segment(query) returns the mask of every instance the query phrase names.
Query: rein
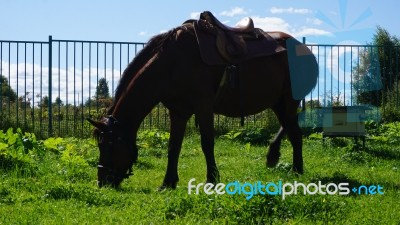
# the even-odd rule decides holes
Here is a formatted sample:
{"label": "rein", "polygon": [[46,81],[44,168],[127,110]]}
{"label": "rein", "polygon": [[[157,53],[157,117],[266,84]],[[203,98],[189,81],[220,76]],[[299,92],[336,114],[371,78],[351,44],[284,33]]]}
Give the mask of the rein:
{"label": "rein", "polygon": [[[108,121],[107,120],[107,125],[108,127],[109,125],[110,129],[109,131],[104,131],[100,132],[99,137],[99,144],[100,144],[104,145],[105,151],[110,152],[111,152],[112,147],[114,139],[113,138],[113,130],[114,126],[116,126],[120,125],[120,123],[116,118],[111,115],[110,115],[106,117]],[[106,171],[109,175],[107,176],[107,180],[110,179],[110,181],[115,181],[113,180],[118,179],[122,180],[126,178],[130,178],[128,177],[134,174],[133,173],[132,167],[129,168],[127,172],[121,172],[114,169],[107,165],[111,165],[111,159],[109,156],[106,161],[106,163],[102,164],[98,164],[98,169]],[[124,141],[122,137],[118,137],[116,141]],[[106,165],[103,164],[108,164]]]}

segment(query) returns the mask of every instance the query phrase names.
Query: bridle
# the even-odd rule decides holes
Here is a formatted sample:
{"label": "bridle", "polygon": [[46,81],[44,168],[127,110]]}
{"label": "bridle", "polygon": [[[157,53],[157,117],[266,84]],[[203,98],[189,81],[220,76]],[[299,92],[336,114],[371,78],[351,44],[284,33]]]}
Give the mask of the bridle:
{"label": "bridle", "polygon": [[[114,133],[113,131],[115,127],[121,126],[119,121],[111,115],[106,117],[107,121],[107,126],[110,130],[99,132],[98,138],[98,142],[99,146],[102,145],[102,151],[107,152],[107,156],[111,156],[111,154],[114,142]],[[132,166],[129,167],[128,171],[124,172],[118,171],[111,167],[112,163],[112,157],[106,157],[102,164],[98,163],[98,170],[103,171],[107,174],[106,179],[105,177],[107,183],[113,183],[117,181],[121,181],[126,178],[129,178],[129,176],[133,175],[132,170]],[[126,142],[123,137],[118,136],[115,141],[122,142]]]}

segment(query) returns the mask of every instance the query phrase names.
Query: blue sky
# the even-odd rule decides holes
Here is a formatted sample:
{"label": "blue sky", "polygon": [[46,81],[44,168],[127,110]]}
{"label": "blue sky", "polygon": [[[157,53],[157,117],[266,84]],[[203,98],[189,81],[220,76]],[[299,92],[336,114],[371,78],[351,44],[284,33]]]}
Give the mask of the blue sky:
{"label": "blue sky", "polygon": [[278,30],[287,32],[299,38],[305,36],[309,43],[329,44],[346,43],[356,43],[363,44],[370,42],[377,25],[384,27],[393,35],[400,36],[400,25],[397,19],[400,6],[399,0],[281,0],[277,1],[257,0],[170,0],[166,1],[158,0],[147,0],[143,1],[123,0],[112,1],[107,0],[0,0],[0,40],[26,40],[45,41],[50,34],[56,39],[93,40],[146,42],[151,36],[170,29],[179,25],[187,19],[196,18],[199,12],[207,10],[212,12],[222,21],[229,25],[234,25],[242,18],[248,16],[253,18],[257,27],[267,30]]}

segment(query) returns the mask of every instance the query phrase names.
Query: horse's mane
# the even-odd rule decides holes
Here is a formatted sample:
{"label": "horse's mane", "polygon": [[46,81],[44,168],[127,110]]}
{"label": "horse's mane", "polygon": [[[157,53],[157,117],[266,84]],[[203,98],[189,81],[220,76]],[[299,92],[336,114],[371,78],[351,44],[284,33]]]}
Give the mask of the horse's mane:
{"label": "horse's mane", "polygon": [[124,71],[122,75],[118,85],[116,89],[114,99],[111,105],[107,111],[107,114],[110,115],[113,111],[115,106],[122,94],[125,90],[129,84],[131,80],[135,77],[137,71],[141,69],[147,62],[150,59],[154,56],[154,54],[162,52],[164,48],[166,42],[171,39],[179,28],[175,28],[167,32],[152,37],[142,50],[138,52],[134,59],[129,63],[127,67]]}

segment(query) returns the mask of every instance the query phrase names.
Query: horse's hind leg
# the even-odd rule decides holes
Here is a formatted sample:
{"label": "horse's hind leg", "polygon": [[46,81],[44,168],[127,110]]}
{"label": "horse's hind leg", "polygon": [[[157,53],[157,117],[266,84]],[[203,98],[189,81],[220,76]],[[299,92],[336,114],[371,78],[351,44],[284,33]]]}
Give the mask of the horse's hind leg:
{"label": "horse's hind leg", "polygon": [[175,113],[174,111],[170,110],[170,134],[168,152],[168,161],[166,173],[163,183],[160,189],[171,188],[175,188],[179,180],[178,171],[178,161],[180,153],[186,127],[187,122],[190,116],[182,116]]}
{"label": "horse's hind leg", "polygon": [[[278,119],[281,124],[281,128],[275,138],[271,143],[269,152],[267,155],[267,166],[271,165],[272,166],[278,162],[280,153],[279,152],[281,140],[284,134],[287,134],[293,148],[293,170],[299,173],[303,173],[302,143],[302,133],[298,123],[297,109],[299,102],[294,100],[290,100],[285,103],[282,102],[277,104],[273,109],[278,118]],[[268,161],[271,160],[271,162]]]}
{"label": "horse's hind leg", "polygon": [[280,149],[281,141],[285,133],[283,127],[281,126],[278,132],[274,138],[271,142],[269,148],[269,150],[267,154],[267,159],[266,163],[267,167],[273,168],[274,167],[278,164],[280,156]]}
{"label": "horse's hind leg", "polygon": [[287,131],[289,139],[293,148],[293,170],[298,173],[302,174],[303,172],[303,167],[302,146],[302,132],[298,124],[297,114],[296,117],[287,124]]}

